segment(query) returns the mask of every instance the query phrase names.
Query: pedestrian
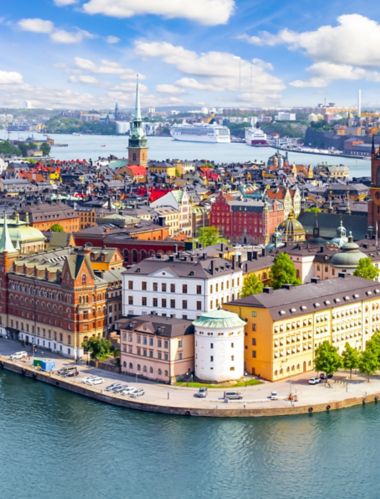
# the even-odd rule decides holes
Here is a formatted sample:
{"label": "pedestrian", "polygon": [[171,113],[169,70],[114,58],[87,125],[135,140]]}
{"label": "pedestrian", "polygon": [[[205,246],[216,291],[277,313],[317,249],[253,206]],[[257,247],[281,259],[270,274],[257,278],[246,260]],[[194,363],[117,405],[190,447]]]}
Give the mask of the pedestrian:
{"label": "pedestrian", "polygon": [[170,398],[170,394],[171,393],[167,392],[167,400],[171,399]]}

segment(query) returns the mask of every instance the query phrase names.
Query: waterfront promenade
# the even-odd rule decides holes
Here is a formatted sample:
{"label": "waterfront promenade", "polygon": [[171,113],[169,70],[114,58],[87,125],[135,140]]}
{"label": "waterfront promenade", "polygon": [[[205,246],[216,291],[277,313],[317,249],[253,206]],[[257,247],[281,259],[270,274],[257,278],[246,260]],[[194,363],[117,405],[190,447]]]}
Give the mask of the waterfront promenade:
{"label": "waterfront promenade", "polygon": [[[380,376],[373,377],[369,383],[362,376],[354,376],[352,380],[348,379],[344,373],[337,374],[327,387],[324,383],[317,385],[309,385],[308,380],[314,373],[309,373],[285,381],[256,385],[235,389],[243,395],[243,400],[224,402],[223,398],[224,388],[209,389],[207,398],[201,399],[194,397],[197,389],[159,384],[140,379],[106,371],[89,366],[82,362],[78,364],[79,376],[72,378],[65,378],[54,373],[43,373],[32,366],[33,357],[23,361],[11,361],[7,358],[10,354],[23,349],[20,343],[1,338],[0,343],[0,360],[2,367],[30,378],[47,383],[102,402],[132,409],[169,414],[217,417],[248,417],[311,414],[315,412],[322,412],[374,402],[380,401]],[[104,391],[107,385],[117,382],[144,389],[145,395],[136,399]],[[54,358],[57,368],[75,365],[74,361],[38,350],[34,358]],[[101,385],[91,386],[82,383],[83,378],[90,375],[99,375],[105,380]],[[275,390],[278,395],[278,400],[269,400],[268,396]],[[297,402],[289,401],[289,394],[296,395]]]}

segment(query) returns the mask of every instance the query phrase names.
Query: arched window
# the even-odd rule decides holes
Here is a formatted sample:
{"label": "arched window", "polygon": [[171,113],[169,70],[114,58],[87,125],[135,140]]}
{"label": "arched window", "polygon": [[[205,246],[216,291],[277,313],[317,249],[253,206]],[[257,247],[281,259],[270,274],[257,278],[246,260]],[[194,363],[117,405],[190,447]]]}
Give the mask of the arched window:
{"label": "arched window", "polygon": [[137,250],[133,249],[132,252],[132,262],[130,263],[137,263]]}
{"label": "arched window", "polygon": [[153,367],[150,367],[150,370],[149,370],[152,375],[153,372]]}
{"label": "arched window", "polygon": [[162,370],[160,369],[158,369],[158,375],[162,375]]}
{"label": "arched window", "polygon": [[133,369],[133,363],[130,362],[129,365],[129,369]]}
{"label": "arched window", "polygon": [[144,364],[143,368],[143,372],[147,372],[147,368]]}
{"label": "arched window", "polygon": [[82,276],[82,285],[86,285],[87,281],[87,277],[85,273],[83,273]]}
{"label": "arched window", "polygon": [[140,371],[141,369],[141,368],[140,364],[137,364],[137,370]]}

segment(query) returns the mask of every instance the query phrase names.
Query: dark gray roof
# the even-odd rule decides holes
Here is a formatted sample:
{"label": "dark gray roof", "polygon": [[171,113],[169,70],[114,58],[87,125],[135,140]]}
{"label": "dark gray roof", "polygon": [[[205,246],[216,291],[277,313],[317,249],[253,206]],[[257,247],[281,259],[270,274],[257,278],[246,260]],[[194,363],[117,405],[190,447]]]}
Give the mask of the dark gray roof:
{"label": "dark gray roof", "polygon": [[177,337],[190,334],[194,334],[194,327],[191,321],[182,319],[148,315],[145,316],[131,317],[120,319],[117,323],[117,327],[122,330],[128,330],[146,334],[148,334],[166,337]]}
{"label": "dark gray roof", "polygon": [[[365,215],[319,213],[317,219],[321,237],[332,239],[336,236],[336,230],[342,220],[347,232],[352,231],[354,239],[364,239],[368,229],[367,218]],[[316,224],[316,218],[314,213],[305,212],[300,215],[298,220],[301,222],[307,234],[311,235]]]}
{"label": "dark gray roof", "polygon": [[341,277],[305,284],[287,289],[284,288],[247,297],[230,302],[235,305],[269,309],[271,315],[274,320],[278,320],[314,312],[332,307],[361,301],[373,297],[380,296],[380,283],[371,281],[358,277],[346,275]]}
{"label": "dark gray roof", "polygon": [[206,279],[217,276],[232,273],[238,271],[238,269],[234,270],[231,262],[221,258],[201,258],[193,257],[193,261],[190,257],[181,256],[178,258],[174,257],[164,257],[160,258],[154,257],[145,259],[139,263],[132,266],[123,273],[129,275],[147,275],[162,270],[166,270],[175,274],[179,277]]}

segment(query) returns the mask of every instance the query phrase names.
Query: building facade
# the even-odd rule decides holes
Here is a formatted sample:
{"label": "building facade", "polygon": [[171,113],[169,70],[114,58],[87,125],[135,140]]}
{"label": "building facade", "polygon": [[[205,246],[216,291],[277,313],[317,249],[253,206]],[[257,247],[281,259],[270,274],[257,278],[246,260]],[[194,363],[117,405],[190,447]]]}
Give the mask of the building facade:
{"label": "building facade", "polygon": [[321,281],[315,278],[310,283],[294,287],[288,286],[280,290],[265,289],[263,293],[233,301],[224,305],[225,309],[236,313],[246,322],[245,331],[245,369],[248,373],[260,376],[271,381],[275,381],[313,370],[316,348],[327,340],[342,353],[347,342],[354,348],[364,351],[366,343],[380,327],[380,288],[379,283],[341,273],[338,278]]}
{"label": "building facade", "polygon": [[128,165],[135,165],[147,167],[148,161],[148,152],[147,141],[142,124],[139,89],[139,81],[137,78],[136,89],[136,94],[135,115],[131,127],[128,145]]}
{"label": "building facade", "polygon": [[194,366],[194,329],[190,321],[156,316],[141,316],[136,318],[122,319],[117,323],[120,330],[121,354],[121,371],[126,374],[139,376],[163,383],[171,383],[193,372]]}
{"label": "building facade", "polygon": [[242,285],[242,271],[232,262],[219,258],[208,258],[204,255],[199,256],[180,254],[179,255],[157,258],[149,258],[127,269],[123,274],[123,316],[144,315],[154,313],[158,315],[193,320],[203,313],[218,309],[222,304],[238,298]]}

